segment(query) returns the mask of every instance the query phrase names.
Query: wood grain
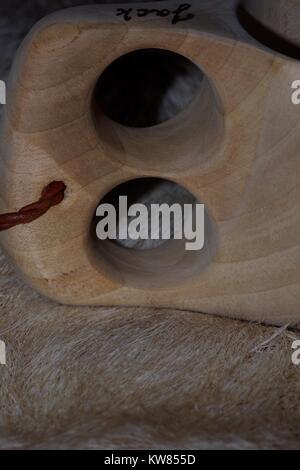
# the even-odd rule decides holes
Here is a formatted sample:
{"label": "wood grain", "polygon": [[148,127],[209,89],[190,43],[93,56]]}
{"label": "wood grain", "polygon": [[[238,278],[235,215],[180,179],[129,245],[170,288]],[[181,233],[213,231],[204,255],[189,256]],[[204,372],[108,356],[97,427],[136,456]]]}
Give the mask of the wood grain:
{"label": "wood grain", "polygon": [[[68,304],[153,306],[186,309],[276,323],[297,322],[300,317],[300,184],[299,159],[300,137],[300,110],[291,101],[291,83],[300,77],[300,62],[258,43],[244,28],[237,17],[234,1],[214,3],[194,1],[189,11],[194,17],[172,25],[172,14],[162,17],[152,14],[139,19],[134,13],[129,21],[117,15],[116,6],[79,7],[54,14],[36,25],[19,50],[8,84],[8,102],[1,130],[0,191],[0,212],[14,211],[39,197],[41,188],[51,181],[64,181],[67,186],[66,198],[62,203],[28,226],[20,226],[0,235],[1,243],[22,276],[33,288],[55,300]],[[93,214],[101,198],[114,187],[127,180],[149,176],[165,178],[185,187],[206,205],[209,223],[205,249],[197,254],[184,251],[183,243],[172,242],[151,252],[141,254],[105,243],[95,242],[91,229]],[[199,93],[189,106],[174,118],[156,127],[138,129],[121,126],[93,108],[93,93],[99,76],[117,57],[141,48],[159,48],[177,52],[197,64],[205,75]],[[160,2],[159,8],[174,11],[180,2]],[[289,15],[295,15],[292,3]]]}

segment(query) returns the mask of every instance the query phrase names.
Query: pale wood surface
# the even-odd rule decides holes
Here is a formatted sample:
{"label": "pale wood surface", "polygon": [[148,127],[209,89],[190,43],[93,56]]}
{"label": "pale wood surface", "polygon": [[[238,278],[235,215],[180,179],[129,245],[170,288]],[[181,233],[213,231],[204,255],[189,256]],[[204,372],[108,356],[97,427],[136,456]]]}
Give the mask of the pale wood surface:
{"label": "pale wood surface", "polygon": [[[8,85],[8,99],[1,131],[0,212],[13,211],[37,199],[42,188],[52,180],[63,180],[68,188],[65,201],[32,224],[15,228],[1,234],[1,243],[23,277],[38,291],[60,302],[71,304],[156,306],[177,308],[279,323],[300,320],[300,213],[299,209],[300,191],[299,152],[300,144],[300,110],[291,101],[291,82],[300,78],[300,62],[264,47],[247,34],[237,19],[233,2],[196,2],[192,4],[193,19],[172,25],[170,18],[146,17],[126,22],[116,15],[116,6],[79,7],[55,14],[39,23],[28,36],[18,54]],[[91,220],[101,197],[123,181],[143,176],[162,177],[177,182],[188,189],[205,204],[210,215],[206,248],[198,253],[184,251],[182,243],[173,242],[152,252],[139,253],[93,241],[90,231]],[[190,106],[170,121],[151,128],[138,129],[124,127],[101,115],[94,116],[91,103],[95,85],[100,75],[113,60],[125,53],[142,48],[162,48],[177,52],[197,63],[205,75],[199,95]],[[179,2],[154,3],[153,8],[175,8]]]}

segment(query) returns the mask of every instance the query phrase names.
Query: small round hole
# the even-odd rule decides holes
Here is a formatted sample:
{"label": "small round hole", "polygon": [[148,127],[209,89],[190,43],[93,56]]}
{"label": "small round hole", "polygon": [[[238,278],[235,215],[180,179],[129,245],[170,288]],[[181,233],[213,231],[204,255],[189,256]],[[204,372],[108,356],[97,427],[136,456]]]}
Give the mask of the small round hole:
{"label": "small round hole", "polygon": [[188,59],[174,52],[158,49],[143,49],[128,53],[114,61],[102,74],[97,84],[94,97],[94,105],[102,110],[109,118],[118,123],[130,127],[142,128],[154,126],[172,118],[189,105],[199,89],[204,76],[199,68]]}
{"label": "small round hole", "polygon": [[[167,240],[162,239],[162,231],[161,220],[158,227],[155,227],[155,232],[160,234],[160,240],[133,240],[129,238],[125,240],[99,240],[96,235],[96,228],[100,218],[95,214],[91,224],[92,256],[94,261],[105,260],[123,279],[125,284],[139,288],[148,288],[171,287],[179,284],[199,274],[209,266],[216,252],[217,246],[217,233],[215,225],[209,213],[205,210],[205,241],[204,246],[201,250],[191,251],[186,250],[186,239],[179,240],[174,238],[174,226],[171,222],[171,237]],[[115,207],[118,219],[119,196],[127,196],[128,207],[136,203],[143,203],[149,210],[149,238],[151,225],[150,214],[150,205],[166,203],[170,206],[178,202],[183,209],[185,204],[190,204],[194,207],[199,201],[186,189],[173,182],[158,178],[139,178],[124,183],[116,187],[101,199],[99,204],[108,203]],[[128,225],[132,219],[128,218]]]}

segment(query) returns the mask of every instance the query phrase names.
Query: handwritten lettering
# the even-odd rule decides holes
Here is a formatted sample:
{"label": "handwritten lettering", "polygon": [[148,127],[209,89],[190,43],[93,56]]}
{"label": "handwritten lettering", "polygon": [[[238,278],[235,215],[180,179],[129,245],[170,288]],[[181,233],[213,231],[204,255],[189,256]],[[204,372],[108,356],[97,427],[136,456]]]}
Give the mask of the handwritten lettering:
{"label": "handwritten lettering", "polygon": [[180,22],[189,20],[194,19],[195,15],[189,11],[191,7],[191,4],[185,3],[178,6],[175,10],[171,11],[172,10],[166,8],[162,9],[157,8],[153,9],[143,8],[117,8],[116,16],[122,16],[125,21],[130,21],[134,18],[141,18],[149,16],[159,17],[164,18],[168,17],[172,18],[172,24],[175,25]]}

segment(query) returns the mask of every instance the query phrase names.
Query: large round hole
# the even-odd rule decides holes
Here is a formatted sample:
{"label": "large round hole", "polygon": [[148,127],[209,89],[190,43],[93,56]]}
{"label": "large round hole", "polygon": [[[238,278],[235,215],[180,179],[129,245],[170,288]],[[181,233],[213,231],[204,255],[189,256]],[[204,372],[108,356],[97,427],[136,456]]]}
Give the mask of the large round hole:
{"label": "large round hole", "polygon": [[94,99],[94,105],[99,108],[110,118],[120,124],[130,127],[150,127],[161,123],[175,116],[189,104],[197,93],[203,79],[203,75],[199,68],[188,59],[176,53],[170,51],[157,49],[142,49],[127,54],[119,58],[108,67],[101,76],[96,87]]}
{"label": "large round hole", "polygon": [[[174,220],[171,216],[170,236],[168,240],[163,240],[163,228],[161,219],[153,231],[159,235],[159,239],[151,240],[151,205],[167,203],[170,207],[177,202],[183,210],[185,204],[191,204],[194,210],[197,203],[201,203],[189,191],[175,183],[167,180],[156,178],[140,178],[123,183],[116,187],[101,199],[100,204],[111,204],[116,209],[117,221],[119,220],[119,196],[127,196],[128,207],[135,203],[144,204],[148,211],[149,240],[134,240],[130,238],[130,231],[128,238],[124,240],[98,240],[96,233],[96,227],[101,218],[95,214],[91,226],[92,250],[91,255],[94,261],[107,261],[114,271],[123,277],[124,284],[139,288],[149,288],[172,287],[196,276],[206,269],[211,263],[217,248],[217,234],[215,225],[207,210],[205,212],[205,239],[204,246],[201,250],[189,251],[185,248],[187,241],[184,237],[180,240],[174,238]],[[128,217],[128,226],[133,218]]]}
{"label": "large round hole", "polygon": [[100,77],[92,101],[92,115],[101,152],[111,159],[129,167],[147,170],[154,174],[161,174],[166,171],[168,175],[189,171],[198,165],[204,171],[220,158],[226,123],[223,106],[217,91],[209,77],[188,59],[174,52],[158,49],[142,49],[125,55],[113,62]]}

